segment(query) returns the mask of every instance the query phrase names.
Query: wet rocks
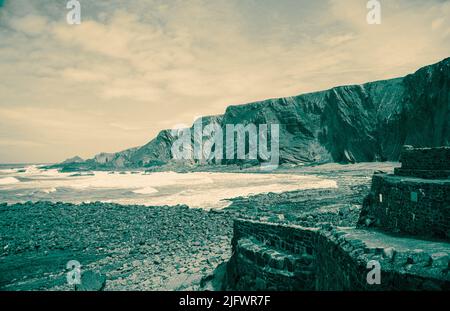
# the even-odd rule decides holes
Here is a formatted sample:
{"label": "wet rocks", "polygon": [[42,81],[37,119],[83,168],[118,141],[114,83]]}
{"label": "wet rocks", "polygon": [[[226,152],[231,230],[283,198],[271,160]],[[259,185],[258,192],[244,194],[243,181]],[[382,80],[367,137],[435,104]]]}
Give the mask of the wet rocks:
{"label": "wet rocks", "polygon": [[440,252],[441,253],[436,253],[431,255],[432,262],[432,266],[435,267],[445,267],[450,268],[450,257],[448,253]]}
{"label": "wet rocks", "polygon": [[[50,289],[59,284],[55,289],[72,290],[66,283],[64,272],[65,264],[70,260],[78,260],[86,271],[100,271],[107,279],[104,290],[146,290],[169,289],[165,280],[177,274],[177,268],[185,268],[185,273],[202,275],[216,268],[205,260],[210,257],[219,257],[218,264],[229,258],[231,249],[232,218],[223,213],[211,213],[200,210],[188,209],[184,206],[162,207],[150,207],[133,205],[127,206],[99,203],[77,205],[60,203],[39,202],[12,205],[2,207],[0,221],[2,232],[0,243],[0,259],[5,259],[0,267],[0,274],[5,276],[0,282],[0,287],[12,290],[29,289]],[[78,290],[98,290],[103,282],[87,274],[88,282]],[[27,271],[15,268],[18,264],[24,266],[29,257],[40,263],[39,269]],[[50,272],[57,277],[45,277],[39,271]],[[25,276],[29,277],[25,285],[14,280],[21,280]],[[3,271],[12,271],[7,276]],[[148,281],[160,279],[159,282]]]}

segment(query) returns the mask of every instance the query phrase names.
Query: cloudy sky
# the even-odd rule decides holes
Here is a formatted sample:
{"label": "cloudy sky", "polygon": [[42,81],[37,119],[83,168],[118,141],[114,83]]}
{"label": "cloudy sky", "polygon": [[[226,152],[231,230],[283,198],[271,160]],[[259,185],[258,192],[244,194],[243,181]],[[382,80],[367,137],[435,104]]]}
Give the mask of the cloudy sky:
{"label": "cloudy sky", "polygon": [[450,56],[450,1],[382,0],[382,25],[367,25],[367,0],[81,0],[82,24],[71,26],[66,23],[66,0],[0,0],[0,162],[56,162],[75,155],[90,157],[101,151],[112,152],[146,143],[163,128],[171,128],[178,124],[191,124],[196,116],[222,113],[228,105],[309,92],[344,84],[352,84],[400,76]]}

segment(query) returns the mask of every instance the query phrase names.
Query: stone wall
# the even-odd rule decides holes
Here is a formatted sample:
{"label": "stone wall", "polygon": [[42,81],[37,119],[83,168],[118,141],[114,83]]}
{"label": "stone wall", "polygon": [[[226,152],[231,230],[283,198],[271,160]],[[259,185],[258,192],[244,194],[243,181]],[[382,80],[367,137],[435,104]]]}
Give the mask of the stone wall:
{"label": "stone wall", "polygon": [[[256,222],[252,221],[236,220],[234,226],[233,249],[233,255],[228,263],[226,276],[223,289],[230,290],[256,290],[260,291],[269,290],[295,291],[310,290],[450,290],[450,277],[448,273],[448,254],[433,263],[431,255],[424,253],[414,253],[396,252],[393,248],[370,247],[362,240],[354,237],[343,229],[337,229],[330,226],[321,228],[306,228],[297,226]],[[370,285],[367,281],[367,263],[372,260],[377,260],[382,265],[381,284]]]}
{"label": "stone wall", "polygon": [[406,146],[402,151],[400,161],[402,164],[402,168],[408,169],[431,170],[450,170],[450,147],[426,148],[414,148]]}
{"label": "stone wall", "polygon": [[383,174],[377,174],[373,176],[371,191],[369,195],[365,199],[358,224],[361,227],[373,227],[396,233],[403,233],[416,236],[435,238],[450,240],[450,180],[428,180],[413,178],[401,178],[396,176]]}
{"label": "stone wall", "polygon": [[240,290],[252,289],[257,290],[313,290],[315,286],[316,271],[314,246],[317,229],[271,225],[250,221],[236,220],[234,224],[234,232],[232,244],[234,254],[228,266],[230,268],[229,279],[233,289]]}
{"label": "stone wall", "polygon": [[[326,230],[321,230],[316,244],[316,261],[317,269],[316,290],[339,291],[345,290],[356,291],[382,291],[405,290],[411,291],[426,290],[450,290],[449,257],[448,251],[450,248],[446,248],[447,252],[431,253],[423,249],[407,250],[397,249],[377,238],[377,243],[370,242],[352,234],[335,228],[330,228]],[[372,261],[379,262],[381,269],[381,284],[371,284],[367,283],[368,265]],[[433,251],[433,246],[429,250]]]}
{"label": "stone wall", "polygon": [[405,146],[402,151],[400,161],[403,167],[395,169],[395,175],[402,176],[408,176],[433,179],[440,178],[450,178],[450,147],[430,148],[413,148],[409,146]]}
{"label": "stone wall", "polygon": [[[450,290],[450,258],[450,178],[450,147],[415,149],[405,145],[401,157],[402,167],[395,170],[395,175],[377,174],[373,176],[371,191],[365,199],[358,223],[358,228],[334,228],[330,226],[318,228],[307,228],[293,225],[266,223],[238,220],[234,223],[233,254],[228,264],[224,289],[245,290]],[[375,260],[381,267],[381,284],[372,285],[367,282],[368,264]]]}

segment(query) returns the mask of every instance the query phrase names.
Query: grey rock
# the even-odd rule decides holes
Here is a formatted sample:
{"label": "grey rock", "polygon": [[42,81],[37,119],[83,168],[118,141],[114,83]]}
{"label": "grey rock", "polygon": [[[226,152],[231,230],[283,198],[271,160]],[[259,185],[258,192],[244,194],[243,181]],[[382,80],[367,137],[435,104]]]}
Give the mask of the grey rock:
{"label": "grey rock", "polygon": [[386,259],[392,260],[395,254],[395,249],[392,247],[387,247],[389,248],[384,248],[383,251],[383,257],[388,258]]}
{"label": "grey rock", "polygon": [[75,290],[78,291],[102,291],[104,288],[106,284],[106,277],[102,274],[91,271],[87,271],[81,274],[81,284],[75,286]]}
{"label": "grey rock", "polygon": [[431,255],[432,262],[432,266],[435,267],[448,267],[449,265],[449,261],[450,259],[447,253],[436,253]]}

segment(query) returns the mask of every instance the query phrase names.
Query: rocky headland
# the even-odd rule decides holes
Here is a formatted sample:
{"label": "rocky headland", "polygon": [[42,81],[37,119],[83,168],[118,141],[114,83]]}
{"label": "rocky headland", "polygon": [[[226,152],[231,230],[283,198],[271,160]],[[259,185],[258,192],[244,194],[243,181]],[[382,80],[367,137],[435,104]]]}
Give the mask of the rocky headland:
{"label": "rocky headland", "polygon": [[[401,78],[372,82],[360,85],[339,86],[328,90],[295,96],[268,100],[243,105],[229,106],[223,115],[203,117],[203,124],[216,124],[224,130],[227,124],[256,124],[280,124],[279,140],[280,164],[314,164],[335,162],[346,163],[381,161],[398,161],[402,146],[407,145],[422,147],[448,146],[450,142],[450,57],[438,63],[423,67],[414,73]],[[217,162],[213,159],[204,161],[186,160],[181,163],[174,161],[171,148],[175,139],[171,130],[163,130],[153,140],[142,146],[115,153],[101,153],[90,159],[84,161],[77,157],[54,166],[65,171],[112,169],[186,170],[201,165],[232,165],[247,166],[258,165],[263,159],[249,160],[226,159]],[[224,145],[224,156],[227,151]]]}

